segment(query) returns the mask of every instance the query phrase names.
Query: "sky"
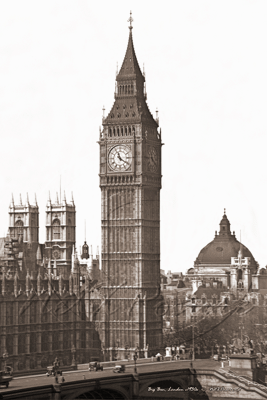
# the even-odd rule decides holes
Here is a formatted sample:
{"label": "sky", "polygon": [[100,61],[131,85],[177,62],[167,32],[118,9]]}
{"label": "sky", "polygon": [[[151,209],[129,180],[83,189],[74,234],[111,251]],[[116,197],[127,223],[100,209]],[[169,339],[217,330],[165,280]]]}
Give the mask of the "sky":
{"label": "sky", "polygon": [[127,22],[131,9],[133,20],[133,40],[140,67],[145,69],[148,106],[155,117],[157,107],[163,142],[162,153],[161,229],[161,269],[185,272],[193,263],[201,249],[213,239],[225,209],[232,228],[242,239],[262,268],[267,264],[266,146],[267,130],[267,58],[266,54],[267,30],[267,0],[181,0],[159,2],[143,1],[33,0],[2,1],[0,5],[0,148],[1,185],[0,208],[0,236],[5,236],[8,228],[8,211],[12,192],[18,205],[20,192],[25,203],[27,193],[32,204],[36,193],[39,206],[40,242],[45,241],[45,211],[49,190],[53,201],[61,188],[70,202],[72,191],[76,207],[76,235],[78,248],[84,243],[86,222],[86,241],[95,248],[101,245],[101,230],[98,141],[104,105],[106,116],[114,101],[115,76],[117,63],[120,69],[127,46],[129,31]]}

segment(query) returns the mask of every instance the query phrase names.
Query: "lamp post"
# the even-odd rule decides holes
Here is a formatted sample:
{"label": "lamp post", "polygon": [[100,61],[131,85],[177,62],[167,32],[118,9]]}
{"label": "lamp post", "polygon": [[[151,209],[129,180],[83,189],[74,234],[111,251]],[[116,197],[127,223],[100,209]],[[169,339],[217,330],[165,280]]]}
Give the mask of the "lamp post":
{"label": "lamp post", "polygon": [[138,352],[139,348],[138,345],[135,349],[134,359],[135,363],[134,371],[136,375],[137,373],[137,371],[136,362],[138,358]]}
{"label": "lamp post", "polygon": [[192,361],[196,360],[195,359],[195,353],[194,338],[194,322],[193,320],[192,329],[192,340],[193,348],[192,357]]}
{"label": "lamp post", "polygon": [[7,365],[6,365],[8,357],[9,357],[9,355],[6,349],[5,350],[3,354],[4,364],[4,368],[6,372],[7,369]]}
{"label": "lamp post", "polygon": [[127,343],[125,346],[126,355],[125,353],[126,357],[127,361],[129,358],[129,346]]}
{"label": "lamp post", "polygon": [[75,358],[76,350],[75,346],[73,345],[71,349],[72,357],[73,357],[72,360],[72,364],[70,365],[75,366],[76,366],[76,362]]}

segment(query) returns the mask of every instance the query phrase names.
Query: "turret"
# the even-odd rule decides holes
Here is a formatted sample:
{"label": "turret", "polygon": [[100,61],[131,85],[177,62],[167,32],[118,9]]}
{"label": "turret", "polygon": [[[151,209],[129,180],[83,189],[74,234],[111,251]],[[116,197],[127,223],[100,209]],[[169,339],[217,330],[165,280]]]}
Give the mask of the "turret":
{"label": "turret", "polygon": [[27,269],[26,282],[26,293],[27,297],[29,296],[30,292],[31,285],[31,281],[29,273],[29,269]]}
{"label": "turret", "polygon": [[57,275],[57,261],[55,257],[54,261],[53,270],[53,274],[55,278]]}
{"label": "turret", "polygon": [[41,280],[40,267],[38,271],[37,282],[37,293],[39,297],[41,294]]}
{"label": "turret", "polygon": [[2,275],[2,295],[5,296],[6,292],[6,281],[5,270],[3,270]]}
{"label": "turret", "polygon": [[16,298],[18,295],[18,273],[16,270],[14,278],[14,294]]}
{"label": "turret", "polygon": [[72,297],[73,291],[73,279],[72,272],[69,277],[69,293]]}
{"label": "turret", "polygon": [[64,284],[63,279],[63,277],[61,272],[60,271],[59,280],[59,292],[60,296],[62,295],[63,291],[63,282]]}
{"label": "turret", "polygon": [[41,248],[39,243],[38,246],[36,254],[36,259],[37,265],[38,265],[40,266],[42,262]]}

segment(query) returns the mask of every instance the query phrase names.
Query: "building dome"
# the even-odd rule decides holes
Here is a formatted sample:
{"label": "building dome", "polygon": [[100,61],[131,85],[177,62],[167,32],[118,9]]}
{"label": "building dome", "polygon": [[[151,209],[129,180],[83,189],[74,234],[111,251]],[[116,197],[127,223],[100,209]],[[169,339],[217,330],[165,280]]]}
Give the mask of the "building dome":
{"label": "building dome", "polygon": [[231,264],[231,257],[237,257],[239,252],[240,248],[242,248],[242,254],[243,258],[250,257],[251,267],[256,272],[257,268],[257,264],[253,256],[249,250],[242,244],[237,240],[234,233],[232,234],[230,230],[230,223],[225,213],[220,223],[220,230],[219,234],[215,233],[215,237],[213,241],[206,245],[200,252],[195,262],[195,267],[208,264],[212,265],[217,264]]}

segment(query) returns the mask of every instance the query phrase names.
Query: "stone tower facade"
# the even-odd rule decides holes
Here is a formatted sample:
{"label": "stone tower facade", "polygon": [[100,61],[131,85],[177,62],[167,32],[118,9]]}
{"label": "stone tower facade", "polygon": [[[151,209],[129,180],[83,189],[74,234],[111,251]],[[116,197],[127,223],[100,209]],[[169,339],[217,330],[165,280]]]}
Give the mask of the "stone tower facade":
{"label": "stone tower facade", "polygon": [[45,250],[47,258],[51,258],[53,267],[56,263],[56,268],[59,274],[61,273],[66,280],[71,272],[72,249],[74,245],[75,247],[76,213],[73,197],[70,203],[67,203],[65,195],[64,196],[63,201],[59,203],[58,197],[53,205],[49,197],[46,208],[46,233]]}
{"label": "stone tower facade", "polygon": [[13,195],[9,208],[9,236],[12,238],[18,238],[20,242],[35,243],[39,243],[39,209],[36,199],[34,205],[30,205],[29,201],[28,194],[27,197],[26,204],[23,205],[21,195],[20,198],[20,204],[15,206]]}
{"label": "stone tower facade", "polygon": [[145,77],[139,66],[133,44],[131,18],[130,19],[130,33],[125,58],[116,79],[115,103],[107,117],[103,119],[99,142],[100,148],[100,179],[102,214],[102,267],[103,281],[101,290],[102,294],[100,334],[104,353],[109,360],[124,357],[136,351],[141,355],[153,354],[162,347],[162,298],[160,292],[160,200],[161,178],[161,149],[162,143],[157,120],[154,119],[146,104]]}

